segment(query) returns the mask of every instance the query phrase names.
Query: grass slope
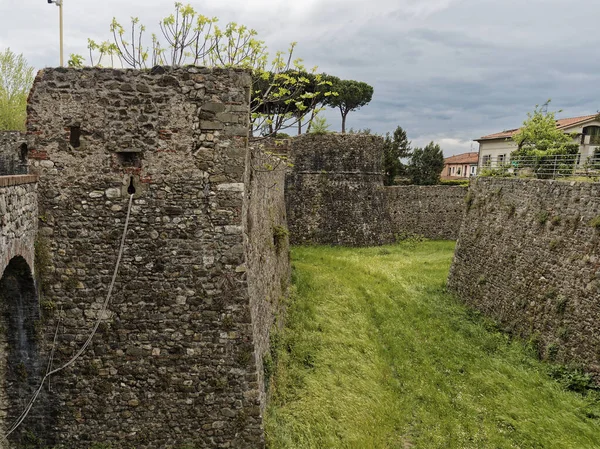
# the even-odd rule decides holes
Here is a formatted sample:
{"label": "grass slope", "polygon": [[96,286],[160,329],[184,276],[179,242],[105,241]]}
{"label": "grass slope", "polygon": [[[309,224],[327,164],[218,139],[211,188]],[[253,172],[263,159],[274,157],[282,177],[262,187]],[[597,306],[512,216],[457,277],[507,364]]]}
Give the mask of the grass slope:
{"label": "grass slope", "polygon": [[289,308],[286,328],[274,338],[274,372],[271,378],[273,396],[267,413],[266,428],[270,448],[425,448],[600,448],[600,430],[597,404],[592,397],[569,392],[548,376],[548,366],[536,360],[532,350],[500,333],[490,322],[469,311],[446,292],[444,286],[454,247],[453,242],[426,242],[367,249],[313,247],[293,249],[295,291]]}

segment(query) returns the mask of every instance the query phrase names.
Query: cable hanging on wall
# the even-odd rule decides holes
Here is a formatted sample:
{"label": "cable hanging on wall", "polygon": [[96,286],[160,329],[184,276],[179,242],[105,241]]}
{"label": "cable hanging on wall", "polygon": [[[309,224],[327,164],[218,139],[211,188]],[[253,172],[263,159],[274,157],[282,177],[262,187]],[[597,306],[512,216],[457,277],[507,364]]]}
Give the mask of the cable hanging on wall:
{"label": "cable hanging on wall", "polygon": [[91,343],[95,335],[100,324],[103,320],[109,305],[124,250],[126,237],[135,189],[130,194],[123,234],[121,239],[119,252],[109,288],[105,300],[90,334],[87,339],[74,356],[58,368],[51,369],[51,365],[53,360],[58,332],[58,325],[56,330],[47,370],[38,387],[32,396],[24,410],[4,435],[2,440],[7,440],[10,435],[19,427],[26,418],[36,401],[43,388],[44,383],[52,375],[64,370],[74,364],[75,362],[83,353]]}

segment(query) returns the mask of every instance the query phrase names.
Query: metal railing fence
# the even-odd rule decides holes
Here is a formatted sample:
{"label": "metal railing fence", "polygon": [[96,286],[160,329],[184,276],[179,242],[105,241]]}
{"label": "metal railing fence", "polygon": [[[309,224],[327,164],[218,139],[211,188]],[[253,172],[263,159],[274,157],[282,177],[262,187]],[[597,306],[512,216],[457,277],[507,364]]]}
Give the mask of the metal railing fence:
{"label": "metal railing fence", "polygon": [[573,177],[600,178],[600,155],[584,157],[579,154],[573,155],[556,155],[534,156],[498,157],[494,158],[485,156],[480,160],[479,171],[479,176],[506,176],[533,177],[541,179],[551,179]]}

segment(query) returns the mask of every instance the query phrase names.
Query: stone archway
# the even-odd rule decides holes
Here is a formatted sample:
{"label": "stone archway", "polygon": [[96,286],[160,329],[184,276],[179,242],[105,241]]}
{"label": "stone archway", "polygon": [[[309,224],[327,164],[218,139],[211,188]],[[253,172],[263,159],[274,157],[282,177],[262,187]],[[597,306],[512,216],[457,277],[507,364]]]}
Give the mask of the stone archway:
{"label": "stone archway", "polygon": [[[3,388],[0,389],[0,409],[6,417],[0,428],[5,433],[26,407],[33,394],[38,387],[45,372],[46,364],[40,355],[39,329],[40,325],[40,311],[38,295],[32,272],[26,260],[20,256],[11,258],[0,279],[0,370]],[[44,447],[47,442],[47,427],[53,414],[49,413],[49,405],[42,392],[24,423],[11,435],[10,442],[30,445],[26,447]]]}

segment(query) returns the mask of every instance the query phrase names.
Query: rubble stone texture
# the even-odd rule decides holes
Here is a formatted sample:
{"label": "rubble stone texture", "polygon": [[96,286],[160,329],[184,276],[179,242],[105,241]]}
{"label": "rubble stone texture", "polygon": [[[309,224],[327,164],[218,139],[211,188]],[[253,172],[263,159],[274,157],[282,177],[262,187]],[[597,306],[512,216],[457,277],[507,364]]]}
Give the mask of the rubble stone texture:
{"label": "rubble stone texture", "polygon": [[[61,316],[54,367],[68,360],[87,338],[100,314],[104,318],[90,347],[71,368],[52,378],[52,395],[57,398],[51,411],[57,422],[39,438],[72,449],[107,443],[120,448],[259,448],[264,446],[262,420],[265,398],[262,360],[289,276],[288,239],[273,236],[285,227],[284,170],[257,171],[251,162],[268,157],[247,146],[250,75],[244,71],[190,67],[173,69],[158,67],[148,71],[101,69],[47,69],[38,73],[29,102],[28,125],[30,168],[40,175],[39,192],[40,213],[44,218],[39,233],[49,241],[49,261],[43,281],[47,290],[42,300],[52,304],[54,311],[43,316],[44,356],[48,356],[57,321]],[[110,306],[104,314],[101,308],[114,270],[130,194],[135,190],[124,254]],[[32,424],[25,421],[21,438]]]}
{"label": "rubble stone texture", "polygon": [[506,330],[531,340],[537,344],[541,355],[551,360],[585,366],[591,372],[598,376],[600,371],[598,322],[600,318],[600,185],[596,183],[516,179],[478,178],[471,186],[467,198],[467,212],[463,221],[448,284],[465,302],[501,322]]}
{"label": "rubble stone texture", "polygon": [[466,188],[447,186],[405,186],[383,187],[383,137],[355,134],[329,134],[324,135],[305,135],[294,138],[288,143],[290,160],[293,165],[286,184],[286,197],[292,244],[323,244],[357,246],[367,246],[394,243],[397,239],[416,234],[431,238],[443,238],[456,239],[463,213]]}
{"label": "rubble stone texture", "polygon": [[10,261],[17,256],[22,256],[33,271],[34,265],[34,246],[38,225],[37,181],[37,177],[33,175],[20,175],[16,176],[0,176],[0,275],[4,272]]}
{"label": "rubble stone texture", "polygon": [[25,137],[21,132],[15,131],[0,131],[0,176],[27,174],[27,147],[25,143]]}

